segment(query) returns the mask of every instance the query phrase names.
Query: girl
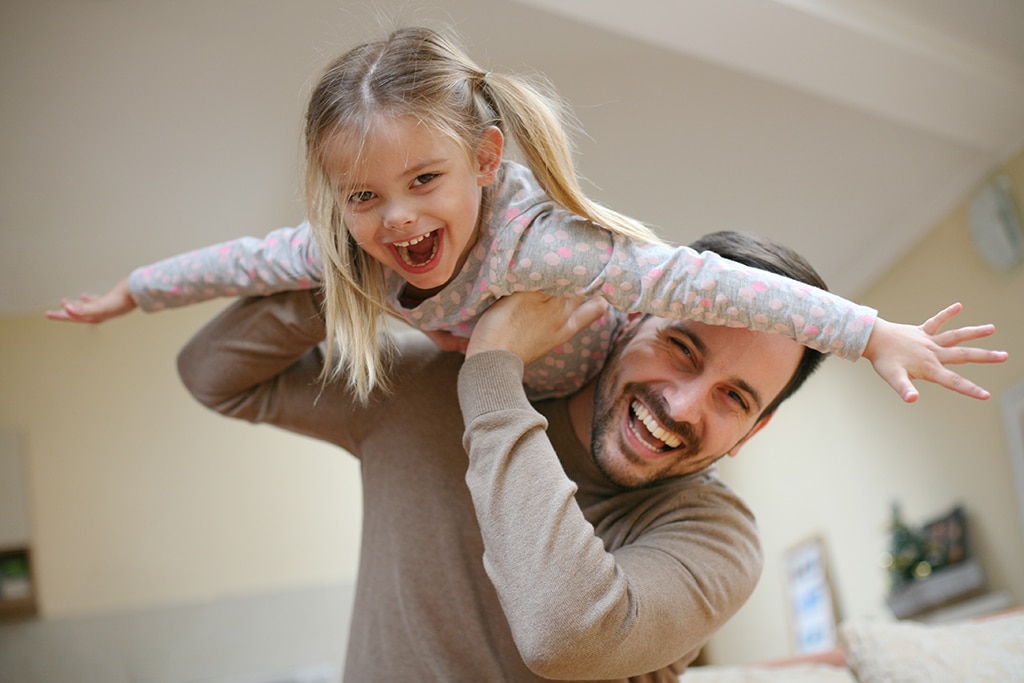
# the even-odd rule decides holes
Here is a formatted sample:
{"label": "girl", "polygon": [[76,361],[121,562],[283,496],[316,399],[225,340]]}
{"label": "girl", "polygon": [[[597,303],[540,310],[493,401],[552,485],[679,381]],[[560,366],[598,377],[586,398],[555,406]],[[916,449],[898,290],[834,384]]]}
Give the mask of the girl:
{"label": "girl", "polygon": [[[529,367],[524,380],[532,398],[570,394],[599,371],[616,328],[628,312],[644,312],[781,333],[815,349],[853,360],[868,354],[874,364],[882,354],[896,368],[882,375],[908,400],[913,389],[893,384],[927,362],[934,376],[939,362],[931,332],[884,323],[872,310],[800,283],[686,248],[665,246],[646,226],[589,200],[578,185],[560,103],[518,78],[484,71],[446,38],[427,28],[407,28],[349,51],[328,67],[311,96],[305,122],[307,223],[271,232],[265,239],[246,238],[210,247],[141,268],[103,297],[64,302],[50,318],[94,323],[139,307],[151,311],[221,296],[266,294],[282,290],[323,286],[328,336],[328,365],[332,376],[344,375],[362,398],[387,379],[378,340],[383,313],[396,314],[416,327],[467,338],[477,316],[496,299],[517,291],[540,291],[559,296],[602,296],[614,307],[601,321]],[[526,165],[502,159],[507,138],[515,143]]]}

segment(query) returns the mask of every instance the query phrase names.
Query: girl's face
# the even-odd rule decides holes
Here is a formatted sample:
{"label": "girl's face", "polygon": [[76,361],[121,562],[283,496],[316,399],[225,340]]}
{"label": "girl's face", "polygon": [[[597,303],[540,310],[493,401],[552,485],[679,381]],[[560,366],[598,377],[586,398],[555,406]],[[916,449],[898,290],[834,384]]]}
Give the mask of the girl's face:
{"label": "girl's face", "polygon": [[380,117],[368,138],[363,142],[362,157],[357,173],[353,175],[355,148],[342,137],[334,143],[328,169],[332,183],[343,193],[339,199],[347,228],[355,241],[372,257],[404,278],[415,291],[427,296],[447,284],[461,268],[479,236],[478,224],[483,188],[494,181],[501,160],[502,136],[498,128],[489,128],[482,137],[472,158],[451,139],[407,118]]}

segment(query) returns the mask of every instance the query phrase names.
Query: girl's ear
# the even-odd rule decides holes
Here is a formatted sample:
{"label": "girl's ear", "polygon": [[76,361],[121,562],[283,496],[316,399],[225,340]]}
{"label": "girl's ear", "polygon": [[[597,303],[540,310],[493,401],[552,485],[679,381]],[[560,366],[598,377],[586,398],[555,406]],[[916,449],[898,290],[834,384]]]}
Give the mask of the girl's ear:
{"label": "girl's ear", "polygon": [[501,131],[495,126],[488,126],[481,135],[476,152],[476,157],[478,177],[478,185],[482,187],[487,186],[494,182],[502,159],[504,137]]}

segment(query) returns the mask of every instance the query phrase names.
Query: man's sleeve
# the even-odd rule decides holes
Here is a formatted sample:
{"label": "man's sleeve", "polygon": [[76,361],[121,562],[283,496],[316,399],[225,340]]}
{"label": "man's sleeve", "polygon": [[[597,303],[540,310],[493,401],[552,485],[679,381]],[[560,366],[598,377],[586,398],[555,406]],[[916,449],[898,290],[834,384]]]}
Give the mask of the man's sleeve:
{"label": "man's sleeve", "polygon": [[258,423],[266,423],[336,444],[352,451],[354,446],[353,425],[359,422],[345,418],[363,409],[341,382],[325,383],[319,378],[324,360],[319,344],[325,337],[325,328],[315,293],[307,291],[295,291],[270,296],[244,299],[232,304],[195,334],[178,356],[179,373],[186,387],[200,403],[227,416]]}
{"label": "man's sleeve", "polygon": [[546,433],[546,420],[528,404],[521,385],[522,363],[513,354],[497,351],[469,357],[460,373],[459,394],[466,425],[464,440],[470,461],[467,477],[483,536],[485,568],[497,590],[518,648],[528,666],[540,676],[562,679],[612,679],[640,675],[688,661],[705,642],[748,598],[760,575],[762,559],[754,518],[740,499],[713,476],[701,474],[669,504],[656,505],[645,491],[633,492],[633,505],[616,507],[615,514],[636,514],[628,536],[609,553],[575,500],[576,486],[566,475]]}

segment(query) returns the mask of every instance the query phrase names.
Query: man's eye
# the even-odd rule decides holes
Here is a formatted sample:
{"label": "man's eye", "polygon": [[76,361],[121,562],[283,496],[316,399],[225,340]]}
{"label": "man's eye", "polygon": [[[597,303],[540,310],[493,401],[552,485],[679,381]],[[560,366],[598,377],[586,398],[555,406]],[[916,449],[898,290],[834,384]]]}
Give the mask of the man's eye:
{"label": "man's eye", "polygon": [[678,338],[670,338],[670,342],[685,355],[689,357],[692,356],[692,352],[688,345],[682,340]]}
{"label": "man's eye", "polygon": [[361,191],[359,192],[355,192],[350,195],[348,201],[351,203],[357,204],[366,202],[374,198],[374,194],[369,191]]}
{"label": "man's eye", "polygon": [[741,407],[745,412],[748,408],[748,405],[743,396],[738,391],[730,390],[726,393],[728,393],[729,398]]}
{"label": "man's eye", "polygon": [[420,175],[416,177],[414,181],[413,186],[419,186],[424,185],[428,183],[432,180],[436,178],[439,174],[435,173],[426,173]]}

